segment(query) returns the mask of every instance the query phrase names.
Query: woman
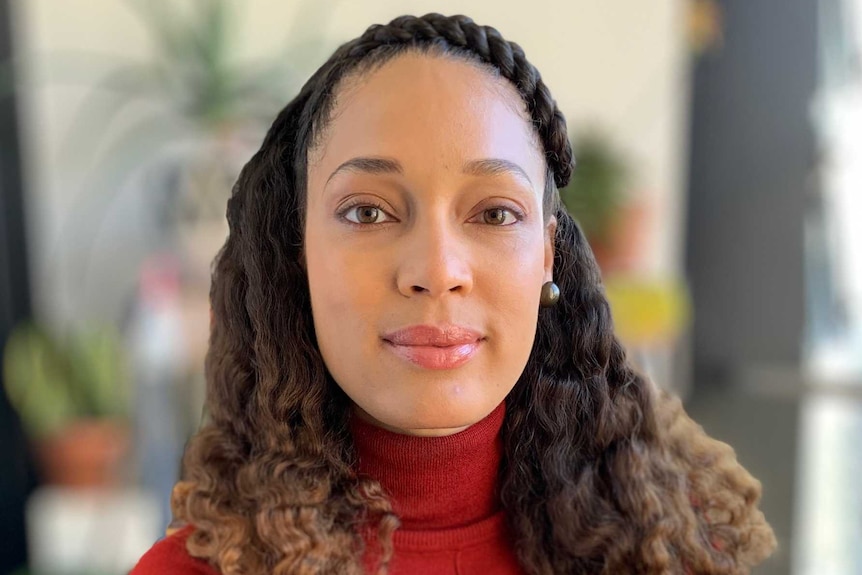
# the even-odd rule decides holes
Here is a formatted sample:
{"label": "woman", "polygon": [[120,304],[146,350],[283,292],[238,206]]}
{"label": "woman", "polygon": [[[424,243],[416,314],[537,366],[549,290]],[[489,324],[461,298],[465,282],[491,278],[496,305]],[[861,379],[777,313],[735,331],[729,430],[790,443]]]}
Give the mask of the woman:
{"label": "woman", "polygon": [[596,263],[577,224],[561,205],[557,190],[568,182],[574,164],[564,119],[540,76],[517,45],[465,17],[401,17],[340,47],[278,116],[258,152],[244,168],[227,207],[230,235],[216,261],[211,294],[214,315],[207,364],[209,423],[190,442],[171,506],[182,527],[148,551],[133,573],[690,573],[745,573],[774,549],[774,536],[757,507],[761,485],[739,466],[730,447],[708,438],[682,411],[679,401],[661,393],[630,366],[614,334]]}

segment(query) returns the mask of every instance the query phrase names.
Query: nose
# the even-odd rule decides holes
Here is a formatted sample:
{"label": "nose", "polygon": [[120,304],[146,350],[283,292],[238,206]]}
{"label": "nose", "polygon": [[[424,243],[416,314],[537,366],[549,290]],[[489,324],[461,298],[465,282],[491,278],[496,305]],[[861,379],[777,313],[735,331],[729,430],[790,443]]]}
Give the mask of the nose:
{"label": "nose", "polygon": [[401,238],[405,246],[400,250],[401,263],[399,267],[397,280],[398,290],[407,297],[414,297],[420,294],[435,298],[454,293],[465,297],[473,288],[473,275],[470,262],[468,239],[446,224],[437,222],[424,225],[416,225],[406,236]]}

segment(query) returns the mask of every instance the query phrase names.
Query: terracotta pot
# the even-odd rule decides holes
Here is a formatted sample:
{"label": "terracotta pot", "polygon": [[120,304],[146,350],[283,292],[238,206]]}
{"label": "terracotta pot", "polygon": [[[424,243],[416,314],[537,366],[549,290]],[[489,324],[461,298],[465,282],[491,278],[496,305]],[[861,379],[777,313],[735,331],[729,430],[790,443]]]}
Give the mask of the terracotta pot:
{"label": "terracotta pot", "polygon": [[636,269],[642,260],[644,240],[649,232],[650,215],[650,205],[645,202],[626,204],[618,210],[611,224],[607,239],[603,241],[591,241],[590,244],[598,264],[604,276],[626,272],[630,272]]}
{"label": "terracotta pot", "polygon": [[74,422],[56,433],[35,441],[35,452],[43,481],[48,484],[79,488],[104,487],[114,486],[120,483],[120,465],[129,448],[129,431],[127,425],[116,421],[104,419],[83,419]]}

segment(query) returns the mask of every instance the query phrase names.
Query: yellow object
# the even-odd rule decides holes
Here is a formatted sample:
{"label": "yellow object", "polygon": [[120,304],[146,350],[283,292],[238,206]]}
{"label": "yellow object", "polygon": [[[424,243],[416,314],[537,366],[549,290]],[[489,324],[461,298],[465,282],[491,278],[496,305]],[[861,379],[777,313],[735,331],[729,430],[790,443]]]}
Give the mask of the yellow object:
{"label": "yellow object", "polygon": [[689,44],[693,52],[699,55],[711,50],[720,49],[723,43],[723,32],[724,22],[722,7],[714,0],[689,0],[687,30]]}
{"label": "yellow object", "polygon": [[624,344],[632,346],[649,346],[659,344],[672,343],[688,325],[692,315],[689,294],[685,284],[677,280],[662,279],[658,280],[620,276],[605,279],[604,283],[607,297],[610,304],[615,325],[616,334]]}

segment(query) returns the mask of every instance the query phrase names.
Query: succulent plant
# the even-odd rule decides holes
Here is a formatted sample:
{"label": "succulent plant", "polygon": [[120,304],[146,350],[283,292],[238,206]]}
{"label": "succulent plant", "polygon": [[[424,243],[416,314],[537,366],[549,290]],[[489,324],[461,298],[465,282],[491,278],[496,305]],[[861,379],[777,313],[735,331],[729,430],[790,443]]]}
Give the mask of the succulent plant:
{"label": "succulent plant", "polygon": [[3,356],[3,380],[9,400],[18,413],[27,432],[32,437],[43,437],[59,431],[73,420],[91,418],[125,418],[128,412],[128,377],[119,335],[107,328],[82,331],[65,338],[57,338],[40,325],[32,322],[24,322],[15,327],[6,344]]}

